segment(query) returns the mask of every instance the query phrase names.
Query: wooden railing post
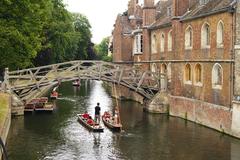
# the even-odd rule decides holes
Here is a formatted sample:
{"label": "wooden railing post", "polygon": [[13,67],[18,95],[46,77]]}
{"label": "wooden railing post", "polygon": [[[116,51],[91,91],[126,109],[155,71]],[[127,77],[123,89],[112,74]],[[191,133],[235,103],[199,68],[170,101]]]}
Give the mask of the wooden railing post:
{"label": "wooden railing post", "polygon": [[7,68],[5,68],[4,77],[3,88],[5,93],[9,88],[9,69]]}

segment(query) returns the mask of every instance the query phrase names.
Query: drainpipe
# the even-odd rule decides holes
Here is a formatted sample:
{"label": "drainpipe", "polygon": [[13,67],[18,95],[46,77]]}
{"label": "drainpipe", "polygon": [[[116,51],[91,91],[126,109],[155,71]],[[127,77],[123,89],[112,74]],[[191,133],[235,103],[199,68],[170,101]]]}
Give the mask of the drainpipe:
{"label": "drainpipe", "polygon": [[235,42],[236,34],[236,9],[235,12],[232,13],[232,18],[233,16],[232,21],[232,49],[233,49],[232,51],[231,58],[233,62],[231,62],[231,66],[230,70],[231,69],[230,73],[232,74],[231,79],[232,81],[230,85],[231,85],[230,88],[230,98],[231,96],[230,103],[230,109],[232,109],[233,102],[232,104],[232,102],[234,98],[235,93],[234,95],[235,79],[235,67],[234,63],[235,65],[234,59],[235,61],[235,46],[236,40]]}

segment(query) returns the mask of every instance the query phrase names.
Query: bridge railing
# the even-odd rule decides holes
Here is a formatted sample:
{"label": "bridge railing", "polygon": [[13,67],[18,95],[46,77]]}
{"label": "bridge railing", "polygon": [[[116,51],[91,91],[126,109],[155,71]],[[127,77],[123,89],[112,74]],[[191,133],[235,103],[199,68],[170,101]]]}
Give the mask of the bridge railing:
{"label": "bridge railing", "polygon": [[125,86],[149,98],[154,95],[153,90],[159,90],[160,86],[160,82],[159,78],[165,75],[160,75],[157,73],[153,73],[149,71],[145,71],[138,69],[134,67],[124,65],[111,63],[100,61],[72,61],[50,65],[20,70],[14,71],[8,71],[8,69],[5,70],[4,87],[14,92],[21,97],[23,97],[27,95],[33,91],[60,81],[69,81],[77,79],[88,79],[101,80],[120,84]]}

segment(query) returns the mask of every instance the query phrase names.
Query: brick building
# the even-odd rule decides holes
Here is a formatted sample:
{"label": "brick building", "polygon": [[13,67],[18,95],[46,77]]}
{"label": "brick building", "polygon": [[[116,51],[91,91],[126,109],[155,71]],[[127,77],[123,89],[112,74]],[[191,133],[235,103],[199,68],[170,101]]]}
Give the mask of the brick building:
{"label": "brick building", "polygon": [[228,133],[240,137],[240,108],[238,103],[240,92],[240,11],[240,2],[237,0],[161,0],[156,3],[152,0],[144,0],[143,6],[138,5],[138,0],[129,0],[128,11],[121,15],[118,15],[113,33],[113,62],[122,62],[131,61],[135,64],[141,65],[142,69],[165,73],[167,76],[168,81],[166,86],[169,97],[171,115],[178,116]]}

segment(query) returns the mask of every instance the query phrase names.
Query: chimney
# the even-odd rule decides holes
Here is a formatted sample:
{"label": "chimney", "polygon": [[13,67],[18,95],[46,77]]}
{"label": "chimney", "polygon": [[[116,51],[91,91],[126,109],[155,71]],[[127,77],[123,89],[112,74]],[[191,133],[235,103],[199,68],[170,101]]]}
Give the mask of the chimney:
{"label": "chimney", "polygon": [[181,16],[187,12],[189,8],[189,6],[191,2],[191,0],[173,0],[173,16],[176,17]]}
{"label": "chimney", "polygon": [[154,4],[154,0],[144,0],[143,13],[143,26],[148,26],[152,24],[155,20],[156,14],[156,8]]}

